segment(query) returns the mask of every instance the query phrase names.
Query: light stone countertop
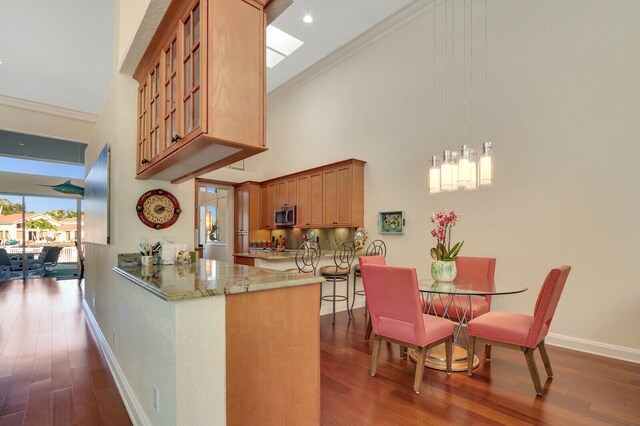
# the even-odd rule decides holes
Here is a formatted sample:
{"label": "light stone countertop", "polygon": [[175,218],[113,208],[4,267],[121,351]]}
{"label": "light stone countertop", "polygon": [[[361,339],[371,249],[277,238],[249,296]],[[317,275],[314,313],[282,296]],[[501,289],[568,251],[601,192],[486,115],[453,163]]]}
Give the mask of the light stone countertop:
{"label": "light stone countertop", "polygon": [[321,277],[234,264],[212,260],[199,259],[196,263],[181,265],[159,265],[151,267],[136,266],[132,267],[112,267],[113,271],[162,299],[166,301],[178,301],[197,298],[232,294],[319,283],[325,280]]}

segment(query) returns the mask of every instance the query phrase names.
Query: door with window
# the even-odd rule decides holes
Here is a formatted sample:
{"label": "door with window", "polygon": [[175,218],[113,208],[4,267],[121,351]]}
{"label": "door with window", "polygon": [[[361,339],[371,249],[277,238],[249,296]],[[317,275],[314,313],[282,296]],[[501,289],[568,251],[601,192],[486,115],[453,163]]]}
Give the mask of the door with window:
{"label": "door with window", "polygon": [[232,194],[231,188],[201,179],[197,179],[196,184],[197,192],[196,197],[198,206],[197,210],[196,231],[197,247],[203,248],[203,258],[229,262],[232,248],[232,241],[229,240],[232,233],[232,220],[229,211],[232,206],[229,200],[229,195]]}

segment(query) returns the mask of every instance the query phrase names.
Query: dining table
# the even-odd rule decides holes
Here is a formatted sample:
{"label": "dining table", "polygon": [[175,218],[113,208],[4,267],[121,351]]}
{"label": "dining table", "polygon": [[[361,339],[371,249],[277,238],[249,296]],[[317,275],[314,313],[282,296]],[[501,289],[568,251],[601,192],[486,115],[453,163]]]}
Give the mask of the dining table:
{"label": "dining table", "polygon": [[[455,279],[451,282],[439,282],[430,278],[418,280],[418,284],[424,303],[425,313],[443,317],[456,322],[453,335],[454,339],[452,361],[452,371],[467,371],[467,334],[466,330],[468,321],[473,320],[473,309],[468,313],[468,308],[472,306],[472,299],[488,296],[496,296],[511,295],[526,292],[528,288],[518,283],[511,283],[489,286],[478,280],[466,279]],[[425,362],[425,366],[433,369],[446,370],[446,358],[444,345],[440,345],[428,350]],[[440,300],[444,309],[439,316],[434,307],[434,302]],[[417,361],[417,352],[411,349],[408,356],[413,360]],[[473,368],[477,367],[479,363],[478,357],[474,355]],[[493,290],[486,290],[492,286]]]}

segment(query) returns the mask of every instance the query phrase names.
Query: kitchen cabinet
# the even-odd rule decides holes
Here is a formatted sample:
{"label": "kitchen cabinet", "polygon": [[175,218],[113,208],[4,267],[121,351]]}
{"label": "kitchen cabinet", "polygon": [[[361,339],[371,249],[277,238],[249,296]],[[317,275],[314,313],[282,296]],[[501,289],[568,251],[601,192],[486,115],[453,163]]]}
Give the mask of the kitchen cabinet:
{"label": "kitchen cabinet", "polygon": [[302,176],[297,179],[297,227],[303,228],[316,227],[322,227],[322,173],[310,173],[310,174]]}
{"label": "kitchen cabinet", "polygon": [[262,219],[260,228],[270,230],[275,229],[274,218],[274,210],[277,204],[277,183],[272,183],[267,185],[263,185],[261,189],[262,201]]}
{"label": "kitchen cabinet", "polygon": [[276,207],[285,206],[296,205],[297,199],[297,181],[294,177],[294,179],[289,179],[283,180],[277,183]]}
{"label": "kitchen cabinet", "polygon": [[353,186],[358,184],[358,180],[354,174],[354,167],[351,163],[323,171],[323,226],[350,226],[361,222],[357,217],[358,212],[355,212],[356,217],[353,217],[354,196],[358,196],[357,192],[362,191]]}
{"label": "kitchen cabinet", "polygon": [[259,230],[260,226],[260,184],[252,182],[247,182],[234,187],[234,253],[243,253],[248,252],[250,238],[252,233]]}
{"label": "kitchen cabinet", "polygon": [[273,179],[262,183],[262,205],[263,215],[261,223],[261,229],[273,229],[273,211],[275,207],[288,204],[297,206],[296,227],[303,228],[342,227],[357,227],[364,226],[364,161],[352,159],[293,174],[285,177]]}
{"label": "kitchen cabinet", "polygon": [[138,179],[154,178],[178,183],[266,150],[264,132],[265,66],[265,16],[262,2],[249,0],[173,0],[169,6],[134,74],[139,83],[137,119],[138,123],[136,170]]}

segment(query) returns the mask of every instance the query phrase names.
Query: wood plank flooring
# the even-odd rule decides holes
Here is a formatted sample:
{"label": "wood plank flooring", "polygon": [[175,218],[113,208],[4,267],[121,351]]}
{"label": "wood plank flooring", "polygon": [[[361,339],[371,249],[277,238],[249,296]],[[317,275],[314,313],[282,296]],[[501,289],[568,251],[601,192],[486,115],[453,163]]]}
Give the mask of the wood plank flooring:
{"label": "wood plank flooring", "polygon": [[[372,344],[364,341],[365,319],[362,310],[356,310],[353,321],[349,322],[346,312],[338,313],[334,327],[330,315],[321,317],[321,412],[323,425],[491,425],[495,424],[572,425],[640,425],[640,365],[547,346],[556,377],[544,383],[545,396],[536,398],[523,354],[494,346],[491,361],[482,360],[472,378],[463,373],[447,374],[426,368],[420,396],[412,392],[414,365],[410,360],[400,360],[396,345],[382,344],[377,377],[368,374]],[[31,280],[24,284],[20,281],[0,282],[0,425],[124,425],[131,424],[114,382],[84,316],[81,303],[81,293],[75,281]],[[541,360],[537,354],[540,373],[545,378]]]}
{"label": "wood plank flooring", "polygon": [[84,316],[81,291],[75,280],[57,282],[54,278],[25,281],[0,281],[0,425],[127,425],[131,424],[110,372]]}
{"label": "wood plank flooring", "polygon": [[369,370],[373,342],[364,342],[366,321],[362,310],[354,310],[354,321],[349,322],[346,312],[337,314],[335,326],[331,325],[331,315],[321,316],[321,425],[528,425],[640,425],[640,365],[587,354],[547,345],[555,377],[545,382],[546,376],[541,359],[537,353],[536,358],[545,394],[537,399],[523,353],[498,347],[492,347],[492,359],[488,362],[481,356],[481,363],[471,378],[464,372],[451,374],[426,368],[420,395],[413,394],[414,363],[409,360],[400,360],[398,346],[382,343],[376,378],[370,377]]}

